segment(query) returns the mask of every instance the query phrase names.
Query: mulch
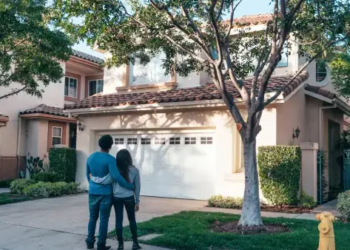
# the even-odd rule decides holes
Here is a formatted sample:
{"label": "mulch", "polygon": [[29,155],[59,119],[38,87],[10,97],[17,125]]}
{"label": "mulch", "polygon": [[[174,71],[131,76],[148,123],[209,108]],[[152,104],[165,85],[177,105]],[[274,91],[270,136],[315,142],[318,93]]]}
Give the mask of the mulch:
{"label": "mulch", "polygon": [[218,221],[217,220],[211,228],[214,232],[227,233],[232,233],[242,235],[247,235],[268,234],[273,234],[290,232],[290,231],[285,225],[281,224],[266,224],[262,226],[242,226],[238,225],[238,222],[230,222],[222,223]]}
{"label": "mulch", "polygon": [[312,209],[298,206],[290,206],[286,205],[282,206],[275,206],[265,205],[261,205],[261,211],[270,212],[288,213],[297,214],[305,213],[309,213]]}

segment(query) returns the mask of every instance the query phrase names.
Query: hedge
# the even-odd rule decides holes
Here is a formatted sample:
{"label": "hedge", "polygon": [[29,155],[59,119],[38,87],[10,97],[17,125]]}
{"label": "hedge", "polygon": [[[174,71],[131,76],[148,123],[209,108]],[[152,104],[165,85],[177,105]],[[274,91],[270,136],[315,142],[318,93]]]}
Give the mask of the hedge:
{"label": "hedge", "polygon": [[347,222],[350,220],[350,191],[346,191],[344,192],[339,194],[337,200],[337,209],[339,212],[341,216],[341,219]]}
{"label": "hedge", "polygon": [[301,151],[299,147],[295,146],[265,146],[259,148],[258,159],[259,173],[261,188],[264,196],[272,205],[294,205],[298,204],[298,196],[300,187],[301,165]]}
{"label": "hedge", "polygon": [[12,181],[10,185],[10,192],[14,194],[22,195],[24,194],[23,192],[25,188],[31,185],[35,184],[35,182],[34,180],[26,179],[19,179]]}
{"label": "hedge", "polygon": [[243,198],[236,197],[238,198],[230,197],[224,197],[220,195],[215,195],[217,196],[213,196],[208,199],[208,206],[211,207],[225,208],[236,209],[241,209],[243,205]]}
{"label": "hedge", "polygon": [[38,183],[28,186],[23,190],[23,193],[28,196],[35,197],[44,198],[53,197],[77,193],[78,189],[78,184],[76,183],[56,182],[57,183],[43,182],[38,182]]}
{"label": "hedge", "polygon": [[58,180],[59,179],[57,174],[56,173],[44,172],[40,172],[33,175],[32,178],[35,182],[57,182]]}
{"label": "hedge", "polygon": [[9,180],[4,180],[0,181],[0,188],[6,188],[10,187],[10,185],[13,180],[14,179],[7,179]]}
{"label": "hedge", "polygon": [[49,152],[49,158],[50,166],[52,170],[57,176],[57,180],[59,181],[70,182],[74,182],[75,180],[76,171],[77,167],[77,157],[76,150],[71,148],[51,148]]}

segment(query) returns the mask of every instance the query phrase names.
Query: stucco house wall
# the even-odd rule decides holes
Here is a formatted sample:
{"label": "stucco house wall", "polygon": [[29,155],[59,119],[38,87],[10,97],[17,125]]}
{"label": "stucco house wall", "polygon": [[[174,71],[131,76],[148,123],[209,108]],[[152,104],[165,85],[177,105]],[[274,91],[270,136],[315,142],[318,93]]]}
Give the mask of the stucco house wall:
{"label": "stucco house wall", "polygon": [[[277,113],[277,123],[276,127],[277,133],[277,145],[299,145],[300,143],[305,141],[305,137],[308,132],[305,126],[305,120],[306,116],[305,111],[305,106],[306,102],[305,97],[304,88],[300,88],[296,93],[283,103],[276,105]],[[298,138],[293,138],[293,133],[298,127],[301,131]]]}

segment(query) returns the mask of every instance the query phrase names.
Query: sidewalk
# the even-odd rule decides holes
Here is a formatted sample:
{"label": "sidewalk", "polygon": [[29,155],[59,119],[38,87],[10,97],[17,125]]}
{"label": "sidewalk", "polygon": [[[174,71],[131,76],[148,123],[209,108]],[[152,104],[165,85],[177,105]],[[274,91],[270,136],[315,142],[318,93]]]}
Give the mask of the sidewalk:
{"label": "sidewalk", "polygon": [[0,193],[9,193],[10,192],[9,188],[0,188]]}
{"label": "sidewalk", "polygon": [[334,200],[319,206],[312,210],[311,213],[317,214],[318,213],[324,212],[326,211],[331,213],[335,216],[340,216],[340,214],[337,209],[336,207],[337,203],[337,200]]}

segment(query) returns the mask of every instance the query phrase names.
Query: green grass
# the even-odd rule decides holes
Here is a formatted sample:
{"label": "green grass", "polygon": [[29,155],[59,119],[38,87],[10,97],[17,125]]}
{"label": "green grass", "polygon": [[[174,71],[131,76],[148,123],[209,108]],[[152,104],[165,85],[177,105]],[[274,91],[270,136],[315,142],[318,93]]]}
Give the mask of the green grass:
{"label": "green grass", "polygon": [[21,202],[26,201],[34,199],[28,196],[20,195],[19,195],[8,193],[0,193],[0,205],[8,204],[13,203]]}
{"label": "green grass", "polygon": [[[137,224],[138,228],[139,236],[153,233],[162,234],[162,236],[143,243],[180,250],[202,250],[206,249],[211,250],[247,250],[254,249],[265,250],[269,249],[288,250],[304,250],[317,249],[319,239],[317,226],[319,222],[306,220],[275,218],[265,218],[263,223],[284,223],[292,232],[269,235],[268,234],[254,235],[239,235],[228,233],[215,233],[210,230],[211,225],[216,221],[225,222],[238,220],[240,216],[220,213],[190,212],[182,212],[177,214],[153,219],[147,222]],[[342,224],[338,222],[334,224],[336,239],[336,246],[337,250],[341,250],[350,249],[346,243],[350,233],[350,225]],[[125,227],[124,234],[126,238],[130,238],[130,231]],[[111,232],[111,237],[115,236],[115,232]]]}

